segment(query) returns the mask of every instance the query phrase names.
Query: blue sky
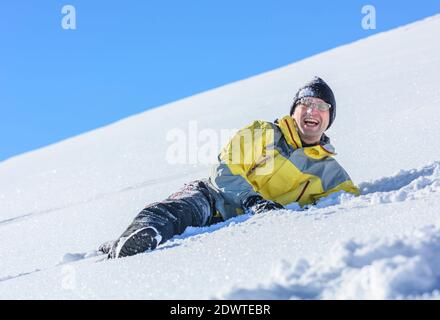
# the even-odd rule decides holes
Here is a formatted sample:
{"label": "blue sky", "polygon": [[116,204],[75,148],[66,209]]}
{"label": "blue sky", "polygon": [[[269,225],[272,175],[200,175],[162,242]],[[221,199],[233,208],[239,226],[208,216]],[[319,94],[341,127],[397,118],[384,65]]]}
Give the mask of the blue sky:
{"label": "blue sky", "polygon": [[[179,0],[128,0],[124,1],[100,0],[56,1],[10,0],[0,2],[0,160],[85,132],[147,109],[282,66],[312,55],[440,12],[440,0],[407,1],[388,0],[376,1],[352,1],[234,0]],[[375,5],[377,17],[377,30],[364,30],[361,26],[363,5]],[[61,27],[62,7],[69,4],[76,8],[76,30],[65,30]]]}

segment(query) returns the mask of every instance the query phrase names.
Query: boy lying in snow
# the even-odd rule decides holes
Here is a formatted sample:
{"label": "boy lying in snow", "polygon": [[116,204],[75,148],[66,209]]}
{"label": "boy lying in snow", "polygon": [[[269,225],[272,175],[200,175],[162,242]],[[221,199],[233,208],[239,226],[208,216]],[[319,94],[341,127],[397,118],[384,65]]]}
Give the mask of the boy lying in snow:
{"label": "boy lying in snow", "polygon": [[109,258],[116,258],[129,256],[155,249],[158,245],[183,232],[189,226],[203,226],[222,221],[243,213],[255,214],[276,209],[283,209],[283,205],[296,202],[302,206],[314,203],[320,198],[341,190],[358,195],[359,191],[345,171],[334,158],[334,149],[330,144],[330,140],[324,133],[332,124],[336,115],[336,104],[333,92],[323,80],[317,77],[297,91],[290,110],[290,114],[274,122],[256,121],[238,132],[222,151],[209,179],[197,180],[185,185],[181,190],[173,194],[163,201],[151,204],[142,210],[123,234],[116,240],[102,245],[99,250],[108,254]]}

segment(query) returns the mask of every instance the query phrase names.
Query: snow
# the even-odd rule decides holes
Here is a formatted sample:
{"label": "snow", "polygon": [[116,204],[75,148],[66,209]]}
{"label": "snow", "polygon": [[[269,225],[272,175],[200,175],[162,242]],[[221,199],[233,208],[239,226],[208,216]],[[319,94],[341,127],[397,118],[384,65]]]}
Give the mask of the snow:
{"label": "snow", "polygon": [[236,288],[225,294],[221,298],[234,299],[416,299],[440,298],[440,258],[438,254],[440,247],[440,231],[438,227],[430,226],[418,230],[407,236],[399,237],[395,239],[379,239],[357,242],[353,240],[344,242],[333,249],[331,253],[315,261],[299,260],[294,266],[287,262],[282,262],[274,271],[268,283],[250,289]]}
{"label": "snow", "polygon": [[[439,51],[440,15],[340,47],[279,69],[169,104],[120,121],[111,125],[11,159],[0,163],[0,299],[13,299],[199,299],[222,298],[309,299],[436,299],[440,297],[440,262],[436,254],[440,248],[440,143],[440,120]],[[162,199],[191,180],[209,175],[209,163],[171,164],[167,161],[169,131],[188,132],[189,124],[196,123],[199,129],[213,129],[217,133],[246,125],[255,119],[272,120],[286,114],[296,89],[315,75],[322,77],[334,88],[337,101],[337,119],[328,133],[338,153],[337,158],[361,189],[363,195],[356,197],[342,193],[332,195],[303,210],[293,203],[287,209],[254,216],[244,215],[210,227],[188,229],[153,252],[108,262],[94,250],[103,242],[117,237],[145,204]],[[218,133],[218,148],[225,142]],[[196,138],[203,145],[203,134]]]}

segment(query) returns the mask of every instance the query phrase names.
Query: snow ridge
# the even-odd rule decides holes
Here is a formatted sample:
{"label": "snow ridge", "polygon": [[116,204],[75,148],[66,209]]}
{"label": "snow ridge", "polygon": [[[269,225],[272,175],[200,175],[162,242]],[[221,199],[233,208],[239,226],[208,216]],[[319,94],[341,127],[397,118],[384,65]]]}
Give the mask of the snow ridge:
{"label": "snow ridge", "polygon": [[274,270],[269,284],[263,284],[251,289],[235,288],[225,294],[220,298],[233,299],[393,299],[440,298],[440,257],[438,253],[440,249],[440,227],[429,226],[415,231],[413,234],[395,239],[372,240],[367,242],[348,241],[337,247],[326,257],[316,262],[305,260],[300,260],[293,266],[287,262],[283,262]]}

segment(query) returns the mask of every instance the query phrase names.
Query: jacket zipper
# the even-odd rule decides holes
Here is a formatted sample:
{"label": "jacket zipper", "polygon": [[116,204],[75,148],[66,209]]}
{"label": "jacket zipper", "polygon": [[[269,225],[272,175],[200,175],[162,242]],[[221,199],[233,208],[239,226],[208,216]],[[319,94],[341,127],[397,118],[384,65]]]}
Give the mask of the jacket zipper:
{"label": "jacket zipper", "polygon": [[307,188],[310,183],[310,180],[308,180],[303,189],[298,197],[295,202],[299,202],[299,201],[304,194]]}

